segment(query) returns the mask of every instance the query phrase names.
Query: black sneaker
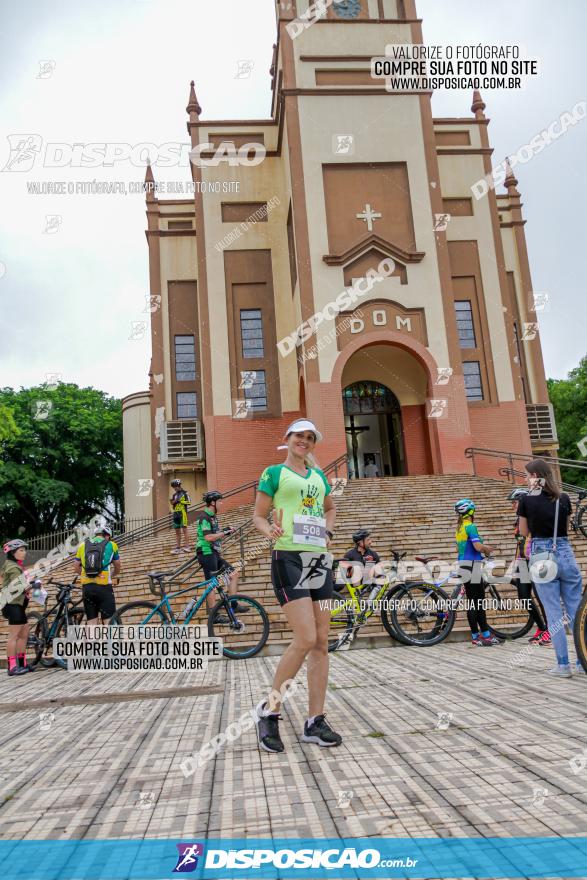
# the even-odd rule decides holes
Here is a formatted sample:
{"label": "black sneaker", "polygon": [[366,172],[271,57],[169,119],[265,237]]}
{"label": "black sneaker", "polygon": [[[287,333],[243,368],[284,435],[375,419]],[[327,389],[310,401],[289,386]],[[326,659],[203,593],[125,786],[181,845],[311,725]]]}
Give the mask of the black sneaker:
{"label": "black sneaker", "polygon": [[7,669],[7,675],[11,677],[13,676],[25,674],[28,670],[24,668],[22,668],[18,666],[15,666],[11,669]]}
{"label": "black sneaker", "polygon": [[256,721],[259,745],[265,750],[269,752],[278,753],[284,751],[284,746],[279,734],[278,723],[281,717],[279,714],[262,715],[261,713],[266,703],[264,701],[256,707],[255,711],[257,719]]}
{"label": "black sneaker", "polygon": [[333,730],[326,721],[324,715],[320,715],[315,717],[314,721],[310,726],[306,720],[302,739],[303,741],[317,744],[323,747],[332,747],[339,746],[342,742],[342,737]]}
{"label": "black sneaker", "polygon": [[231,600],[230,605],[231,603],[231,609],[236,613],[240,614],[245,613],[251,611],[250,606],[238,603],[238,600]]}

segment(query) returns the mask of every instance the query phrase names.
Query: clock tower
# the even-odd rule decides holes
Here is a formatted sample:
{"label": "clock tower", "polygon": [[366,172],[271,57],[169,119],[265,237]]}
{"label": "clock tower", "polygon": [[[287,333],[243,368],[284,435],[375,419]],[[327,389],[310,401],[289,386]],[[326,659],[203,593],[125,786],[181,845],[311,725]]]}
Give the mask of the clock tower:
{"label": "clock tower", "polygon": [[[363,333],[352,334],[351,345],[364,341],[347,363],[338,345],[327,346],[314,358],[307,359],[302,345],[303,381],[308,414],[316,415],[325,405],[325,378],[340,373],[336,380],[349,387],[357,380],[377,380],[404,405],[402,438],[391,438],[392,424],[372,426],[372,436],[395,445],[396,473],[409,471],[408,441],[412,433],[420,446],[428,446],[427,459],[435,469],[468,470],[465,449],[473,443],[454,303],[447,232],[435,230],[435,217],[444,213],[430,93],[389,93],[384,80],[371,77],[371,58],[385,56],[387,44],[422,43],[421,25],[413,0],[346,0],[312,5],[305,0],[284,0],[277,4],[279,31],[275,68],[284,112],[292,196],[291,202],[299,271],[299,312],[301,321],[320,311],[345,287],[390,256],[395,262],[395,272],[377,284],[376,294],[365,299],[377,305],[375,321],[382,321],[388,303],[422,315],[420,338],[416,338],[414,318],[397,318],[393,325],[366,321]],[[450,381],[441,388],[435,386],[438,369],[450,370]],[[429,419],[432,400],[443,400],[441,416]],[[359,327],[361,318],[349,312],[334,319],[335,328],[346,317]],[[351,413],[344,414],[347,428]]]}

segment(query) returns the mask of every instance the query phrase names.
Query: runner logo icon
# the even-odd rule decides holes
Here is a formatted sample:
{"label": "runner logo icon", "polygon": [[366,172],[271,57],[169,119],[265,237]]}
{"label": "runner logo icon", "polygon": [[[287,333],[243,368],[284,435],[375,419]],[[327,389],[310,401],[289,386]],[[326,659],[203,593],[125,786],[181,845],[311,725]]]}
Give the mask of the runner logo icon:
{"label": "runner logo icon", "polygon": [[302,570],[297,584],[295,589],[319,589],[324,585],[328,572],[332,569],[333,559],[333,555],[327,552],[319,553],[315,551],[302,551],[299,553],[302,563]]}
{"label": "runner logo icon", "polygon": [[178,854],[177,862],[172,873],[191,873],[196,869],[198,862],[198,858],[203,855],[203,845],[199,843],[182,843],[177,844]]}

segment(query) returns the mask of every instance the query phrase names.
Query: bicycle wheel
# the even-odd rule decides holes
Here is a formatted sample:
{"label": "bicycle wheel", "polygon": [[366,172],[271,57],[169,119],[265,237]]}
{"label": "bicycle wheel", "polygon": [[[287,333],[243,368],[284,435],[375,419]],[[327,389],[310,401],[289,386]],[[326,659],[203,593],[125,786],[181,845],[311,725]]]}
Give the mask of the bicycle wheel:
{"label": "bicycle wheel", "polygon": [[382,623],[388,635],[395,641],[405,644],[398,633],[394,628],[391,620],[389,612],[393,604],[393,594],[401,589],[403,585],[402,584],[392,586],[384,595],[381,601],[380,611]]}
{"label": "bicycle wheel", "polygon": [[528,633],[533,626],[533,619],[529,610],[516,610],[513,604],[520,596],[520,592],[514,584],[488,584],[487,591],[493,601],[491,606],[486,610],[489,630],[499,639],[514,640],[522,637]]}
{"label": "bicycle wheel", "polygon": [[156,604],[146,601],[136,601],[124,605],[117,609],[111,620],[112,624],[124,626],[137,626],[143,624],[149,617],[149,624],[157,625],[169,623],[166,615],[162,609],[158,608]]}
{"label": "bicycle wheel", "polygon": [[456,611],[448,607],[450,603],[449,596],[439,588],[432,588],[430,584],[421,582],[398,584],[387,595],[389,602],[382,607],[382,620],[388,633],[404,644],[412,646],[427,647],[440,643],[450,634],[456,619]]}
{"label": "bicycle wheel", "polygon": [[[212,637],[221,638],[223,645],[223,655],[231,659],[240,659],[254,656],[262,649],[266,642],[269,634],[269,621],[267,613],[261,604],[249,596],[239,594],[228,597],[222,597],[210,612],[208,619],[208,634]],[[237,600],[238,604],[247,606],[246,611],[235,613],[229,606],[229,600]]]}
{"label": "bicycle wheel", "polygon": [[42,666],[52,666],[54,661],[49,662],[49,659],[42,660],[46,645],[46,634],[47,630],[46,619],[38,612],[32,611],[26,613],[27,621],[30,626],[29,634],[27,639],[26,652],[27,663],[31,666],[38,665],[40,661]]}
{"label": "bicycle wheel", "polygon": [[[69,623],[74,626],[79,626],[82,624],[84,616],[84,611],[80,609],[81,610],[74,610],[69,613]],[[67,622],[65,618],[63,618],[58,627],[56,635],[57,638],[65,638],[67,635]]]}
{"label": "bicycle wheel", "polygon": [[577,515],[577,526],[581,533],[582,533],[583,537],[587,538],[587,506],[583,506],[578,509]]}
{"label": "bicycle wheel", "polygon": [[331,611],[328,639],[328,652],[334,652],[349,642],[353,633],[354,621],[354,615],[352,612],[352,599],[346,598],[342,594],[335,592],[333,598],[333,607]]}
{"label": "bicycle wheel", "polygon": [[30,665],[40,665],[46,668],[50,668],[54,666],[56,662],[52,655],[52,643],[48,641],[49,629],[48,622],[46,617],[35,612],[30,612],[27,616],[27,620],[31,620],[31,629],[27,641],[27,657],[32,657],[34,662]]}
{"label": "bicycle wheel", "polygon": [[575,617],[573,633],[575,646],[578,658],[587,673],[587,590],[583,595]]}

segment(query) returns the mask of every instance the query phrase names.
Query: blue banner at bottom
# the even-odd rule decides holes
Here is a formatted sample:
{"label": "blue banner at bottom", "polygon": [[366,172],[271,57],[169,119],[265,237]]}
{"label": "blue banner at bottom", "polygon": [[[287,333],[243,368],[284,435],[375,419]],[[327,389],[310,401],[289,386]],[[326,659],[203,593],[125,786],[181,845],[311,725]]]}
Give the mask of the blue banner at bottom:
{"label": "blue banner at bottom", "polygon": [[273,878],[332,879],[405,878],[412,880],[419,878],[587,878],[587,837],[517,837],[513,838],[394,838],[316,839],[287,838],[273,839],[204,839],[86,840],[0,841],[0,877],[4,880],[161,880],[183,874],[196,878],[223,880],[242,877],[248,880],[263,880]]}

